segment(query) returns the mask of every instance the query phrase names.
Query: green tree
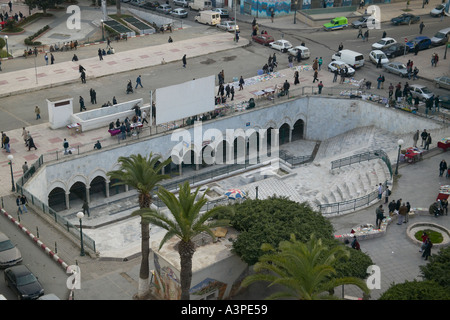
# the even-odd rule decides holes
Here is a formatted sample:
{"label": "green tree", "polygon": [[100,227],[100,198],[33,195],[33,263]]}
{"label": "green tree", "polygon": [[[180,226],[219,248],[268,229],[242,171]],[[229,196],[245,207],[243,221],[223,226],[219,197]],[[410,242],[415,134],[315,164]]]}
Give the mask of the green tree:
{"label": "green tree", "polygon": [[25,0],[25,4],[28,6],[29,10],[29,14],[31,15],[31,10],[37,7],[39,9],[43,11],[44,15],[47,13],[47,9],[54,8],[59,4],[63,3],[63,0]]}
{"label": "green tree", "polygon": [[[119,180],[112,186],[123,185],[128,185],[138,190],[139,208],[150,208],[152,201],[152,191],[158,186],[161,181],[171,176],[161,174],[162,169],[171,162],[171,158],[161,162],[161,156],[155,156],[151,153],[147,158],[139,154],[128,157],[119,157],[118,162],[120,166],[118,170],[111,171],[106,174],[111,178]],[[149,224],[147,220],[141,217],[141,249],[142,259],[140,268],[138,290],[138,298],[145,298],[149,292],[149,251],[150,235]]]}
{"label": "green tree", "polygon": [[336,272],[332,265],[336,259],[350,256],[348,250],[342,246],[335,246],[331,248],[323,244],[321,239],[316,239],[313,235],[307,243],[303,243],[297,240],[292,234],[290,241],[281,241],[278,247],[278,252],[271,244],[263,244],[261,249],[268,253],[260,257],[259,262],[255,264],[254,269],[255,273],[245,278],[242,284],[245,287],[255,282],[260,281],[270,282],[270,285],[280,285],[286,288],[286,291],[277,292],[266,298],[273,299],[293,298],[301,300],[313,300],[336,299],[338,298],[331,294],[337,286],[349,284],[355,285],[361,289],[365,294],[369,294],[369,289],[363,280],[354,277],[334,278]]}
{"label": "green tree", "polygon": [[160,187],[157,193],[158,197],[164,202],[171,214],[169,217],[162,213],[147,209],[141,209],[132,213],[141,215],[144,220],[168,231],[160,242],[159,250],[170,239],[174,236],[179,237],[178,248],[178,252],[180,256],[180,274],[181,300],[189,300],[190,296],[189,291],[191,286],[192,274],[192,261],[195,250],[194,237],[202,233],[207,233],[214,239],[212,228],[229,225],[227,220],[209,220],[213,215],[220,211],[227,210],[225,207],[216,207],[208,211],[202,212],[202,208],[208,201],[203,193],[196,202],[200,186],[192,194],[189,183],[186,181],[179,189],[178,199],[174,194],[162,187]]}
{"label": "green tree", "polygon": [[450,247],[445,247],[440,249],[437,253],[432,255],[429,261],[426,265],[420,266],[421,272],[425,280],[433,281],[444,287],[450,289]]}
{"label": "green tree", "polygon": [[415,280],[413,281],[406,281],[403,283],[398,284],[394,284],[380,296],[379,300],[450,300],[450,293],[448,289],[440,285],[434,281],[419,281]]}

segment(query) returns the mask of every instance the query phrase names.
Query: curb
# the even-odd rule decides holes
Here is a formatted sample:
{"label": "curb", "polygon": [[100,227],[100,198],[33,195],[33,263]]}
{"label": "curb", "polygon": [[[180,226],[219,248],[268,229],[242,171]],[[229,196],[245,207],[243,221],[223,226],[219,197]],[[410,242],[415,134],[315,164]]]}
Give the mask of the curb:
{"label": "curb", "polygon": [[56,262],[67,272],[72,272],[68,264],[63,261],[59,256],[43,243],[39,238],[34,235],[27,229],[17,220],[8,213],[2,208],[1,210],[0,208],[1,213],[12,222],[21,230],[26,234],[42,249]]}

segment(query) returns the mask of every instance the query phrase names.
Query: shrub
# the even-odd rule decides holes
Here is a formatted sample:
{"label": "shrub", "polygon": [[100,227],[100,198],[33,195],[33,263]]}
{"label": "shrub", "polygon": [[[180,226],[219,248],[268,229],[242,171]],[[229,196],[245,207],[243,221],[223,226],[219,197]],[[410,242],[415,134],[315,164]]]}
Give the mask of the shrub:
{"label": "shrub", "polygon": [[382,294],[379,300],[450,300],[450,292],[445,288],[439,285],[433,281],[419,281],[415,280],[411,282],[407,281],[404,283],[392,285],[389,289]]}
{"label": "shrub", "polygon": [[46,25],[34,34],[31,36],[27,37],[24,41],[25,44],[29,46],[32,46],[41,45],[41,42],[36,41],[32,41],[50,28],[49,25]]}

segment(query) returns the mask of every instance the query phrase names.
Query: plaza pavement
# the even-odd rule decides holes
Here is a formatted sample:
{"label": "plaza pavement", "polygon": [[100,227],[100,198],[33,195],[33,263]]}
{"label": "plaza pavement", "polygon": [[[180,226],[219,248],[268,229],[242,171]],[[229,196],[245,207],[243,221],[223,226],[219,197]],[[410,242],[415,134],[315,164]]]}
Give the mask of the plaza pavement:
{"label": "plaza pavement", "polygon": [[[107,262],[79,256],[77,246],[71,241],[61,236],[58,230],[33,211],[22,219],[22,224],[31,228],[39,226],[42,242],[51,243],[58,237],[58,251],[61,258],[71,264],[77,261],[84,269],[85,282],[84,288],[76,292],[77,299],[131,299],[136,290],[139,266],[135,266],[130,262]],[[416,246],[410,242],[404,231],[404,226],[391,225],[384,237],[365,241],[361,243],[362,250],[367,252],[376,264],[382,268],[382,289],[375,292],[372,297],[375,298],[393,282],[398,283],[418,277],[419,271],[418,266],[424,264],[418,254]],[[440,184],[447,184],[447,180],[437,177],[438,165],[442,157],[449,158],[438,149],[434,148],[423,161],[412,165],[401,165],[400,170],[401,177],[393,189],[392,198],[402,197],[406,201],[410,201],[413,207],[427,207],[435,198]],[[21,128],[8,132],[12,140],[14,178],[19,178],[22,173],[20,167],[24,161],[33,162],[43,153],[61,149],[63,136],[67,135],[67,129],[50,130],[47,123],[29,127],[37,142],[38,150],[26,151],[21,138]],[[374,223],[374,206],[348,215],[332,219],[337,234],[348,232],[353,227],[362,223]],[[9,212],[15,213],[14,197],[10,190],[10,168],[6,158],[7,154],[2,150],[3,158],[1,162],[0,175],[1,182],[0,193],[3,197],[4,208]],[[106,127],[69,137],[72,146],[88,144],[105,137]],[[273,86],[284,78],[273,78],[271,82],[260,82],[235,95],[236,101],[245,101],[254,96],[251,92]],[[259,299],[263,297],[259,291],[250,289],[238,298],[243,299]],[[414,62],[422,71],[420,75],[426,77],[428,59]],[[281,69],[277,71],[288,79],[292,79],[293,70]],[[326,72],[323,76],[325,86],[332,86],[331,75]],[[282,20],[286,22],[286,28],[292,27],[287,19],[276,19],[274,23],[282,29]],[[449,217],[441,217],[438,221],[449,229]],[[302,75],[304,86],[312,77],[312,72],[306,71],[311,73]],[[421,216],[412,219],[437,221],[432,217]],[[109,272],[98,273],[99,264]],[[117,287],[117,290],[104,290],[111,284]],[[103,68],[92,68],[92,77],[96,76],[95,71]],[[34,70],[22,70],[29,73],[31,78],[34,74]],[[429,71],[428,77],[433,77],[433,72]],[[225,41],[219,45],[230,45]],[[153,60],[153,63],[160,63],[160,60]],[[4,77],[6,73],[2,73],[0,79]],[[240,37],[243,44],[245,37]],[[57,63],[53,68],[60,68]],[[96,63],[94,57],[91,63]],[[199,44],[204,40],[199,39]]]}

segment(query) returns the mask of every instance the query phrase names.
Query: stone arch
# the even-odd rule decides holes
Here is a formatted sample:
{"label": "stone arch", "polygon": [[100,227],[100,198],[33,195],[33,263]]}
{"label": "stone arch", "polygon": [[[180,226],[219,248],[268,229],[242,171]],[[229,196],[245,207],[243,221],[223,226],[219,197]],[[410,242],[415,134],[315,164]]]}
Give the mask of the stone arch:
{"label": "stone arch", "polygon": [[302,119],[298,119],[294,124],[294,125],[292,128],[292,137],[291,141],[294,141],[304,139],[305,124],[303,120]]}
{"label": "stone arch", "polygon": [[54,181],[53,181],[48,189],[49,190],[47,197],[47,203],[49,207],[57,212],[65,210],[67,208],[66,197],[67,191],[67,187],[66,183],[60,180],[56,180]]}
{"label": "stone arch", "polygon": [[291,126],[287,123],[285,123],[281,125],[279,129],[279,145],[280,145],[291,142],[290,141],[290,134]]}
{"label": "stone arch", "polygon": [[109,176],[108,178],[107,173],[104,169],[100,168],[98,168],[89,174],[89,184],[91,184],[93,180],[97,178],[99,176],[104,178],[106,180],[104,181],[109,181]]}
{"label": "stone arch", "polygon": [[104,175],[98,175],[90,181],[89,190],[89,202],[90,202],[96,199],[102,199],[106,198],[109,194],[107,190],[107,181],[108,181]]}

